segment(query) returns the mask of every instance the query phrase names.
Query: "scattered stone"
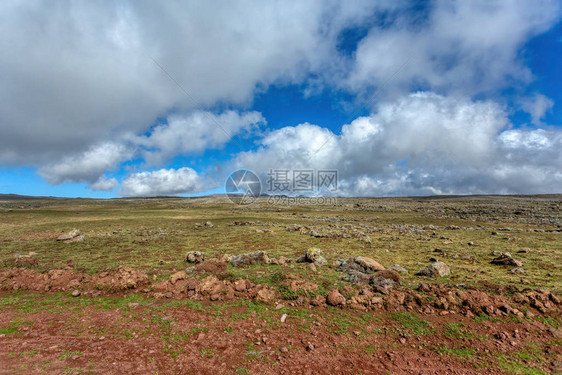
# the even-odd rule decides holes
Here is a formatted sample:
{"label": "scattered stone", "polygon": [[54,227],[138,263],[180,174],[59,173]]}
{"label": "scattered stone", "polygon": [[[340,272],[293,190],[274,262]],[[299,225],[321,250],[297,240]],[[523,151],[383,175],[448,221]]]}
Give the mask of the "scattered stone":
{"label": "scattered stone", "polygon": [[74,229],[68,233],[62,234],[57,238],[57,241],[62,241],[64,242],[72,240],[80,236],[80,230],[76,229]]}
{"label": "scattered stone", "polygon": [[391,270],[381,270],[383,271],[378,271],[370,277],[369,281],[369,285],[373,286],[386,287],[393,287],[401,282],[401,278],[397,271]]}
{"label": "scattered stone", "polygon": [[326,265],[327,264],[327,260],[322,256],[322,252],[320,249],[312,247],[307,250],[305,255],[306,259],[307,262],[311,262],[312,263],[317,267],[321,267]]}
{"label": "scattered stone", "polygon": [[310,300],[310,304],[314,306],[320,306],[325,304],[326,303],[326,299],[325,297],[321,295],[317,295]]}
{"label": "scattered stone", "polygon": [[528,253],[530,252],[530,248],[521,248],[521,249],[516,252],[518,253]]}
{"label": "scattered stone", "polygon": [[331,289],[328,293],[326,299],[327,303],[332,306],[337,306],[342,305],[344,304],[346,300],[344,296],[336,289]]}
{"label": "scattered stone", "polygon": [[226,270],[226,264],[224,261],[220,260],[212,259],[196,265],[195,270],[199,273],[204,273],[221,274],[225,272]]}
{"label": "scattered stone", "polygon": [[409,271],[405,268],[400,265],[397,264],[390,267],[388,268],[391,270],[393,270],[399,273],[408,273]]}
{"label": "scattered stone", "polygon": [[290,350],[286,347],[282,347],[280,350],[281,353],[288,353],[289,351]]}
{"label": "scattered stone", "polygon": [[72,293],[72,297],[77,297],[81,295],[81,292],[78,290],[74,290]]}
{"label": "scattered stone", "polygon": [[255,298],[257,302],[263,302],[267,303],[273,301],[275,298],[275,290],[267,286],[266,286],[261,289],[258,292]]}
{"label": "scattered stone", "polygon": [[374,272],[378,271],[382,271],[386,268],[371,258],[360,256],[355,257],[351,257],[344,261],[337,261],[336,264],[340,263],[337,267],[337,270],[341,272],[348,272],[349,270],[353,270],[368,274],[376,273]]}
{"label": "scattered stone", "polygon": [[306,350],[309,351],[315,350],[313,349],[315,348],[314,345],[311,343],[309,343],[307,347],[306,345]]}
{"label": "scattered stone", "polygon": [[205,255],[203,252],[197,251],[188,251],[185,257],[185,261],[189,263],[196,263],[194,264],[202,263],[205,259]]}
{"label": "scattered stone", "polygon": [[283,314],[281,317],[280,321],[283,323],[285,322],[288,316],[287,314]]}
{"label": "scattered stone", "polygon": [[517,267],[522,267],[523,263],[520,261],[513,258],[510,253],[503,253],[503,254],[495,258],[491,261],[492,264],[501,265],[505,265]]}
{"label": "scattered stone", "polygon": [[450,267],[446,264],[443,262],[437,261],[432,263],[415,274],[419,276],[440,277],[450,275],[451,271],[450,272]]}
{"label": "scattered stone", "polygon": [[510,272],[514,274],[519,274],[526,273],[526,270],[521,267],[516,267],[510,270]]}
{"label": "scattered stone", "polygon": [[211,223],[213,222],[208,221],[204,224],[205,226],[206,227],[211,228],[215,226]]}
{"label": "scattered stone", "polygon": [[236,267],[252,265],[262,265],[269,264],[270,260],[267,254],[263,251],[257,251],[259,252],[236,255],[232,257],[230,261],[231,264]]}
{"label": "scattered stone", "polygon": [[279,256],[279,258],[277,260],[277,264],[280,265],[286,265],[287,261],[287,258],[283,256]]}
{"label": "scattered stone", "polygon": [[310,263],[309,262],[308,267],[312,272],[317,272],[317,268],[314,263]]}
{"label": "scattered stone", "polygon": [[187,277],[187,276],[186,272],[182,271],[180,271],[175,273],[170,276],[170,280],[171,284],[175,284],[177,281],[186,279]]}

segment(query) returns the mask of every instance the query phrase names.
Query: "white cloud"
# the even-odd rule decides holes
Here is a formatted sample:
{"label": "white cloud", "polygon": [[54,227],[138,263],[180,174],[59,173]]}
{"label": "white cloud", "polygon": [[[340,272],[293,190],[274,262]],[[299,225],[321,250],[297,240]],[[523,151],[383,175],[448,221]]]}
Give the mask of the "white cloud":
{"label": "white cloud", "polygon": [[400,13],[392,23],[372,28],[367,36],[359,42],[345,86],[360,92],[371,86],[375,86],[389,93],[402,93],[421,87],[443,93],[469,95],[496,92],[508,83],[527,82],[532,78],[532,74],[518,58],[518,51],[528,39],[547,30],[559,20],[561,9],[560,3],[554,0],[532,1],[492,1],[480,0],[468,1],[434,1],[426,18],[419,19],[419,14]]}
{"label": "white cloud", "polygon": [[520,103],[522,109],[531,115],[531,122],[538,126],[544,126],[542,119],[549,110],[551,110],[554,105],[553,101],[544,95],[540,94],[535,94],[534,96],[522,99]]}
{"label": "white cloud", "polygon": [[144,196],[175,195],[191,193],[200,191],[204,188],[203,181],[196,171],[188,167],[184,167],[179,169],[161,169],[156,171],[135,173],[131,174],[124,179],[122,183],[122,190],[121,194],[125,196]]}
{"label": "white cloud", "polygon": [[448,97],[426,92],[419,92],[379,105],[377,112],[368,117],[362,117],[343,127],[340,136],[320,126],[305,124],[279,129],[265,136],[258,151],[239,153],[230,168],[247,168],[264,175],[271,169],[338,169],[340,181],[340,195],[392,195],[557,192],[562,184],[562,157],[559,151],[562,147],[562,131],[512,129],[503,107],[491,101],[474,101],[464,98]]}
{"label": "white cloud", "polygon": [[210,112],[196,111],[184,116],[176,115],[169,116],[166,124],[156,126],[148,136],[134,138],[134,142],[146,149],[145,158],[149,163],[158,164],[173,156],[221,147],[233,137],[243,131],[248,132],[266,122],[259,112],[251,112],[240,114],[233,111],[228,111],[216,116]]}
{"label": "white cloud", "polygon": [[[48,2],[11,1],[0,4],[0,130],[0,164],[29,164],[38,166],[57,161],[69,154],[78,154],[96,144],[119,138],[125,134],[144,134],[157,118],[167,116],[170,111],[181,113],[208,108],[221,104],[247,106],[256,90],[264,91],[272,83],[300,83],[306,80],[310,72],[322,71],[338,60],[335,48],[338,34],[342,29],[359,23],[370,15],[375,8],[394,8],[390,1],[378,5],[368,1],[318,1],[301,2],[240,2],[222,1],[218,3],[172,2],[157,4],[149,1],[97,2],[71,2],[55,5]],[[151,59],[156,59],[177,82],[189,92],[189,98]]]}
{"label": "white cloud", "polygon": [[102,175],[97,181],[91,184],[90,183],[90,188],[95,191],[110,191],[112,190],[119,185],[119,183],[116,178],[106,178]]}
{"label": "white cloud", "polygon": [[106,180],[103,176],[107,170],[116,169],[122,161],[129,159],[133,155],[133,151],[130,147],[117,143],[102,143],[92,147],[83,153],[65,157],[55,163],[48,164],[40,168],[38,172],[49,184],[60,184],[66,182],[85,182],[91,185],[94,190],[111,190],[115,185],[115,179]]}

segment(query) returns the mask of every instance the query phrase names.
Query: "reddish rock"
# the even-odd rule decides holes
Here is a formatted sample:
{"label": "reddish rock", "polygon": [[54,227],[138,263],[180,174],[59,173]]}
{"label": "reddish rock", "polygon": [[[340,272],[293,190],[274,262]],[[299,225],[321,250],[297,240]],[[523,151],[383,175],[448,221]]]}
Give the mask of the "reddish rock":
{"label": "reddish rock", "polygon": [[328,293],[326,300],[329,305],[336,306],[342,305],[344,304],[346,300],[344,296],[336,289],[331,289]]}

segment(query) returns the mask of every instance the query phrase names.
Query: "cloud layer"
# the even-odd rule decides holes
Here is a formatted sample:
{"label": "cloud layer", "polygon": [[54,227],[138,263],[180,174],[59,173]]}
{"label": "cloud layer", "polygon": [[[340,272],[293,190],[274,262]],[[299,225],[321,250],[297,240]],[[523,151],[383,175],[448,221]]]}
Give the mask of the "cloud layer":
{"label": "cloud layer", "polygon": [[[189,168],[170,168],[170,161],[179,156],[195,156],[231,143],[241,150],[226,166],[253,168],[263,173],[267,168],[337,168],[340,172],[342,193],[358,195],[503,192],[553,192],[560,186],[560,130],[544,123],[545,114],[557,103],[540,92],[527,93],[525,88],[535,78],[520,55],[527,41],[551,28],[561,19],[561,6],[558,0],[520,1],[437,1],[414,7],[411,1],[323,0],[275,2],[156,2],[126,0],[118,2],[48,2],[6,1],[0,4],[0,157],[0,166],[32,166],[49,184],[86,183],[93,190],[114,190],[126,195],[182,194],[216,187],[220,176],[203,176]],[[353,119],[340,130],[324,128],[312,118],[306,123],[267,131],[267,116],[252,110],[253,96],[266,93],[272,85],[301,87],[303,96],[332,91],[345,108],[368,108],[372,115]],[[519,129],[509,121],[508,114],[521,110],[529,113],[534,129]],[[244,151],[240,139],[262,135],[255,151]],[[507,109],[502,94],[505,89],[513,90],[518,99]],[[133,165],[134,172],[120,181],[115,176],[124,174],[124,164]]]}
{"label": "cloud layer", "polygon": [[362,117],[343,127],[340,136],[325,128],[307,123],[274,131],[265,136],[258,151],[241,153],[234,161],[232,168],[249,168],[264,176],[271,169],[338,169],[341,188],[339,194],[348,195],[431,194],[522,193],[531,191],[543,193],[557,192],[562,184],[562,157],[559,151],[562,147],[562,132],[558,130],[536,130],[512,129],[504,109],[495,102],[446,97],[429,92],[419,92],[380,105],[376,113],[368,117]]}

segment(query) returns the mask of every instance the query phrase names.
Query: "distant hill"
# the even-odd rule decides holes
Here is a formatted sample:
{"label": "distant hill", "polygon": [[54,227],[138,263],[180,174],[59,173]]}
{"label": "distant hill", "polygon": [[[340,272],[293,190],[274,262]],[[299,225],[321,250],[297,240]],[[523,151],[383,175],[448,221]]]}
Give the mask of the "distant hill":
{"label": "distant hill", "polygon": [[35,200],[56,199],[68,199],[66,198],[57,197],[49,196],[32,196],[13,194],[0,194],[0,200]]}

